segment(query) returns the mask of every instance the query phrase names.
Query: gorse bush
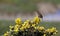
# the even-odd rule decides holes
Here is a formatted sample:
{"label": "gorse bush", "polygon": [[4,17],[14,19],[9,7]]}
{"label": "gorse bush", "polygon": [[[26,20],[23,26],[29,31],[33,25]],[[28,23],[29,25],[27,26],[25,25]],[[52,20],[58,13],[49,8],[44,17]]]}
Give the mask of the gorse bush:
{"label": "gorse bush", "polygon": [[27,20],[23,22],[22,21],[20,18],[17,18],[15,21],[16,24],[13,26],[8,26],[10,27],[9,31],[8,31],[2,36],[50,36],[54,35],[58,32],[56,28],[54,27],[47,29],[45,29],[45,27],[37,25],[41,22],[41,19],[37,17],[36,17],[32,20]]}

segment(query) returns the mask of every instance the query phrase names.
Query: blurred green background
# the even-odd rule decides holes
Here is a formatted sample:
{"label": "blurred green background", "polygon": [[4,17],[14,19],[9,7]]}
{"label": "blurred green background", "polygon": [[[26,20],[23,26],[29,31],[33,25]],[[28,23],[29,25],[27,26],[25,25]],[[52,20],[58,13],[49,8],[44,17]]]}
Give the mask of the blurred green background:
{"label": "blurred green background", "polygon": [[[37,9],[36,4],[36,3],[41,2],[49,2],[57,4],[60,4],[60,0],[0,0],[0,3],[5,3],[3,4],[7,3],[5,4],[11,4],[17,7],[18,9],[19,7],[18,11],[20,8],[20,11],[27,12],[31,12]],[[11,12],[13,10],[12,7],[8,7]]]}

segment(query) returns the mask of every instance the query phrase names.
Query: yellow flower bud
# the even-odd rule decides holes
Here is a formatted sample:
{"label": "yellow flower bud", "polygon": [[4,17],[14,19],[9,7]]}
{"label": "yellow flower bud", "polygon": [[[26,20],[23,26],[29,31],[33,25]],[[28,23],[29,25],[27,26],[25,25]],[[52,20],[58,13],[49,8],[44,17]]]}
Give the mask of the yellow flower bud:
{"label": "yellow flower bud", "polygon": [[9,36],[9,32],[8,31],[3,35],[5,36]]}
{"label": "yellow flower bud", "polygon": [[16,24],[20,25],[22,23],[20,18],[18,18],[15,20]]}
{"label": "yellow flower bud", "polygon": [[11,32],[14,28],[14,26],[9,26]]}
{"label": "yellow flower bud", "polygon": [[46,34],[42,35],[45,36],[46,36]]}
{"label": "yellow flower bud", "polygon": [[41,20],[38,16],[34,18],[33,21],[34,23],[39,24],[40,21],[41,23]]}
{"label": "yellow flower bud", "polygon": [[13,32],[17,32],[16,33],[20,30],[17,28],[13,30],[15,31]]}

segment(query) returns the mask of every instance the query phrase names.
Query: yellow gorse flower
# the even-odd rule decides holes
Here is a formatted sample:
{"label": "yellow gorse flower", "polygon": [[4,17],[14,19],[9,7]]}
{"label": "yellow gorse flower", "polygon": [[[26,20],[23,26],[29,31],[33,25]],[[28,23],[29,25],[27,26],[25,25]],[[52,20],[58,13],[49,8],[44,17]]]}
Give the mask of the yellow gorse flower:
{"label": "yellow gorse flower", "polygon": [[20,25],[15,25],[14,30],[16,32],[18,32],[20,27]]}
{"label": "yellow gorse flower", "polygon": [[40,31],[45,30],[45,28],[43,26],[39,27],[38,25],[37,29]]}
{"label": "yellow gorse flower", "polygon": [[50,29],[47,29],[46,32],[50,32]]}
{"label": "yellow gorse flower", "polygon": [[38,16],[34,18],[33,21],[36,25],[37,24],[42,21],[41,20]]}
{"label": "yellow gorse flower", "polygon": [[56,28],[54,27],[53,26],[50,30],[50,32],[55,32]]}
{"label": "yellow gorse flower", "polygon": [[20,29],[21,31],[25,31],[23,30],[26,28],[22,27]]}
{"label": "yellow gorse flower", "polygon": [[25,21],[23,25],[22,26],[22,27],[27,28],[31,27],[30,26],[29,21],[28,19],[27,21]]}
{"label": "yellow gorse flower", "polygon": [[45,36],[46,36],[46,34],[42,35]]}
{"label": "yellow gorse flower", "polygon": [[15,20],[16,24],[20,25],[22,22],[20,18],[18,18]]}
{"label": "yellow gorse flower", "polygon": [[[19,32],[20,33],[23,32],[23,34],[27,34],[30,33],[30,31],[33,35],[34,32],[43,34],[42,36],[47,36],[51,35],[52,32],[52,35],[57,33],[58,32],[56,28],[54,27],[50,28],[46,30],[43,26],[40,26],[38,25],[40,21],[41,23],[41,20],[38,16],[36,17],[32,20],[30,21],[31,20],[26,20],[26,21],[22,23],[21,19],[19,18],[18,17],[15,21],[16,24],[13,26],[8,26],[10,27],[10,31],[5,33],[4,36],[16,36],[14,35],[18,36],[19,33],[19,35],[20,36]],[[10,34],[13,33],[13,35]],[[36,31],[37,31],[38,32],[36,32]],[[29,33],[27,33],[27,32],[28,32]]]}
{"label": "yellow gorse flower", "polygon": [[11,26],[10,24],[9,28],[11,29],[15,26]]}
{"label": "yellow gorse flower", "polygon": [[55,34],[58,32],[55,27],[53,27],[51,28],[46,30],[46,32],[47,32]]}
{"label": "yellow gorse flower", "polygon": [[36,25],[37,24],[32,24],[32,27],[35,27]]}
{"label": "yellow gorse flower", "polygon": [[30,28],[29,21],[30,20],[26,20],[22,25],[23,26],[19,29],[23,31],[24,31],[24,29]]}
{"label": "yellow gorse flower", "polygon": [[17,32],[16,33],[20,30],[17,28],[13,30],[15,31],[13,32]]}
{"label": "yellow gorse flower", "polygon": [[8,31],[3,35],[5,36],[9,36],[9,32]]}
{"label": "yellow gorse flower", "polygon": [[14,26],[10,26],[12,25],[9,26],[11,32],[14,28]]}
{"label": "yellow gorse flower", "polygon": [[20,28],[20,25],[16,25],[15,24],[14,29],[16,28]]}

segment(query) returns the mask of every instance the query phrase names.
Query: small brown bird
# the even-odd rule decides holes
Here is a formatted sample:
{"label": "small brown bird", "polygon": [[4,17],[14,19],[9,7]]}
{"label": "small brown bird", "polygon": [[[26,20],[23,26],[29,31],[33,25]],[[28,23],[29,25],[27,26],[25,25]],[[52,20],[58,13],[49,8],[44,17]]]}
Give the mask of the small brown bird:
{"label": "small brown bird", "polygon": [[42,13],[37,10],[36,13],[37,13],[39,18],[43,18],[43,15],[41,14]]}

